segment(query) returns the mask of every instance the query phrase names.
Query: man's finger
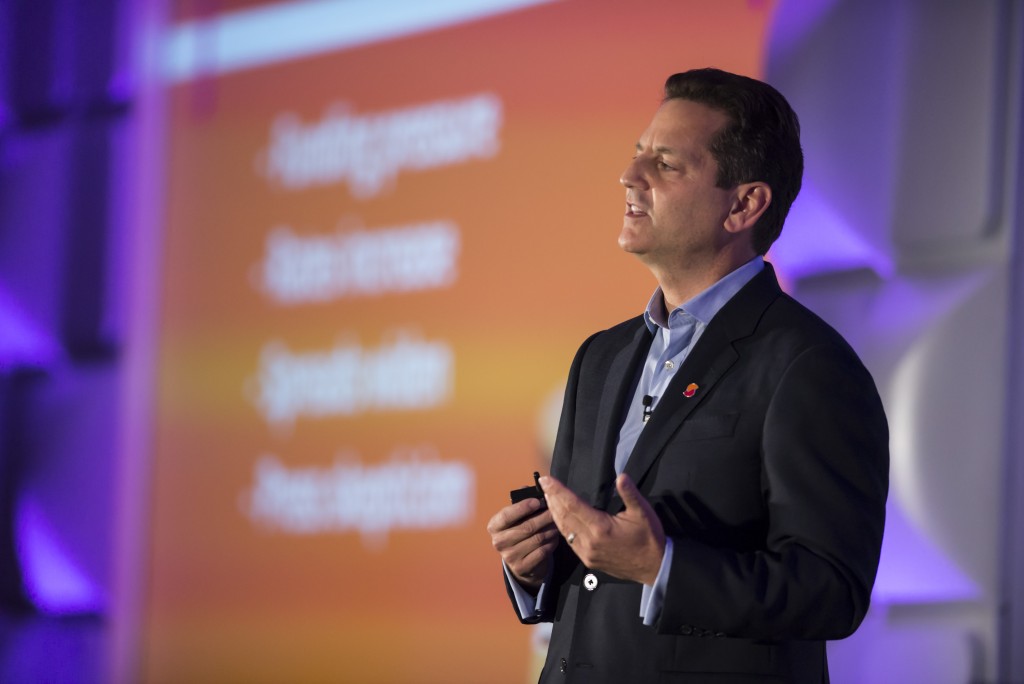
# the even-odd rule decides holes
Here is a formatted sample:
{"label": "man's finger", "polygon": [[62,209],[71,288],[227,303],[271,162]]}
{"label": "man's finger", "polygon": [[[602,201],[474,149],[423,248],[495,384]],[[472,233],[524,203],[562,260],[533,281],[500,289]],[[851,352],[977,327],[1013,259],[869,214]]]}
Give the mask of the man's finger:
{"label": "man's finger", "polygon": [[566,538],[571,534],[578,536],[585,533],[589,534],[592,528],[600,526],[607,514],[596,510],[580,498],[576,494],[553,477],[546,476],[540,478],[540,482],[556,525]]}
{"label": "man's finger", "polygon": [[[495,528],[489,527],[492,545],[502,556],[507,563],[514,557],[527,553],[534,547],[548,543],[557,538],[559,534],[549,510],[542,510],[536,514],[522,519],[514,525],[504,528],[499,526]],[[500,514],[492,518],[492,523],[503,518]]]}
{"label": "man's finger", "polygon": [[537,499],[529,499],[507,506],[502,509],[492,517],[487,526],[488,532],[492,534],[508,529],[517,525],[524,519],[534,514],[543,507],[543,503]]}
{"label": "man's finger", "polygon": [[539,480],[549,507],[557,520],[564,519],[568,516],[578,514],[580,509],[590,509],[573,491],[566,487],[555,478],[548,476],[544,476]]}
{"label": "man's finger", "polygon": [[635,508],[640,508],[647,511],[650,507],[646,500],[640,493],[631,479],[626,473],[621,473],[616,480],[616,487],[620,497],[625,505],[626,509]]}

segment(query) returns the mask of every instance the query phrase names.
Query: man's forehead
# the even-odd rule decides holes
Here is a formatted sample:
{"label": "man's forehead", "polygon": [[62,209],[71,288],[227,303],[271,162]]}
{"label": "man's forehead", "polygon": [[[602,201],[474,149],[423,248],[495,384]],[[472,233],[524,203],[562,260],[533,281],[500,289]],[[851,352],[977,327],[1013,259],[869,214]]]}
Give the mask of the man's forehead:
{"label": "man's forehead", "polygon": [[709,142],[729,121],[726,113],[694,101],[679,99],[671,99],[663,103],[656,112],[650,124],[636,143],[637,150],[650,150],[662,153],[689,153],[706,150]]}

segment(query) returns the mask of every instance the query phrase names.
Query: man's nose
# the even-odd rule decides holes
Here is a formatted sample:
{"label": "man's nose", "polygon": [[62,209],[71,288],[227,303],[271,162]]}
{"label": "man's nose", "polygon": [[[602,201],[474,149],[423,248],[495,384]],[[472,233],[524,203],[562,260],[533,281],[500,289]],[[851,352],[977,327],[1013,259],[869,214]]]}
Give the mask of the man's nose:
{"label": "man's nose", "polygon": [[644,184],[643,178],[639,168],[638,160],[633,159],[621,174],[620,179],[620,183],[627,188],[642,187]]}

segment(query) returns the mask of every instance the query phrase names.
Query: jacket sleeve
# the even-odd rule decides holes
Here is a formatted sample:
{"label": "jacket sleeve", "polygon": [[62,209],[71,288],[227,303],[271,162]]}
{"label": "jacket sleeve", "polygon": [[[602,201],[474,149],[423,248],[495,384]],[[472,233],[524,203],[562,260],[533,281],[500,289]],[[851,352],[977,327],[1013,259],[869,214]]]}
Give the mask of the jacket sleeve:
{"label": "jacket sleeve", "polygon": [[[565,391],[552,459],[551,474],[564,482],[568,473],[573,446],[576,400],[579,383],[580,369],[588,346],[599,333],[595,333],[585,340],[578,350],[571,365]],[[549,574],[549,580],[546,584],[544,600],[539,604],[539,612],[532,616],[523,616],[519,614],[518,603],[507,575],[503,572],[506,589],[515,611],[521,622],[528,624],[552,621],[558,600],[558,589],[563,579],[578,565],[578,561],[564,543],[560,542],[554,554],[552,570]]]}

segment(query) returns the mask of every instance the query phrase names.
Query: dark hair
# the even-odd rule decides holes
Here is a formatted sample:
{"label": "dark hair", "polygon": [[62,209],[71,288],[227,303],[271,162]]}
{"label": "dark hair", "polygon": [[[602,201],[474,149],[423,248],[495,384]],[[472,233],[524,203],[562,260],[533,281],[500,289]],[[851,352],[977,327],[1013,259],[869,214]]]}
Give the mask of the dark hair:
{"label": "dark hair", "polygon": [[799,140],[800,128],[797,116],[786,100],[775,88],[761,81],[712,68],[705,68],[674,74],[667,79],[664,89],[664,100],[683,99],[699,103],[727,114],[730,121],[711,141],[710,150],[718,165],[717,186],[723,188],[730,188],[743,183],[758,181],[766,183],[772,189],[772,202],[752,230],[752,244],[757,253],[763,255],[780,234],[786,216],[801,187],[803,168],[803,155]]}

